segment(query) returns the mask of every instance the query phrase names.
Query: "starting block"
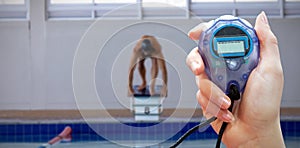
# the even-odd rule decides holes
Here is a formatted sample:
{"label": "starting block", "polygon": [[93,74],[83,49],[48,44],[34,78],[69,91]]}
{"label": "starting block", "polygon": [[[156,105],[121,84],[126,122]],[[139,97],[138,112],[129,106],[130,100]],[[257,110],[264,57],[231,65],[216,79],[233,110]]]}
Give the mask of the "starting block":
{"label": "starting block", "polygon": [[160,114],[161,114],[163,110],[162,103],[163,99],[160,95],[161,90],[162,86],[156,86],[155,89],[155,93],[157,93],[151,96],[150,94],[149,87],[148,85],[143,91],[138,91],[138,86],[136,85],[132,88],[134,88],[134,94],[132,98],[130,99],[131,101],[131,111],[133,112],[135,119],[135,121],[159,121]]}

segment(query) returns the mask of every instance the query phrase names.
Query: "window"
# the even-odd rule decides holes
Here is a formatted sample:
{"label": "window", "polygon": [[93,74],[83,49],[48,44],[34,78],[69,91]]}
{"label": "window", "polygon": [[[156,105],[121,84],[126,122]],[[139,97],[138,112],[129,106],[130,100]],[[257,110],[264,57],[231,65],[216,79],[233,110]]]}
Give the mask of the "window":
{"label": "window", "polygon": [[[54,18],[59,18],[63,19],[68,18],[84,18],[91,19],[108,17],[106,18],[132,18],[136,19],[145,18],[187,18],[195,16],[205,18],[215,18],[221,15],[228,14],[248,18],[252,18],[254,17],[263,10],[271,17],[300,17],[300,0],[47,0],[47,18],[51,19]],[[5,3],[10,1],[10,3],[21,3],[25,0],[0,0],[1,3]]]}
{"label": "window", "polygon": [[260,2],[277,2],[277,0],[235,0],[235,2],[257,2],[255,3]]}
{"label": "window", "polygon": [[95,0],[96,9],[95,13],[95,17],[99,17],[118,18],[138,18],[139,13],[137,12],[139,11],[138,6],[139,6],[136,2],[138,1],[136,0]]}
{"label": "window", "polygon": [[103,3],[101,4],[108,3],[128,3],[128,4],[132,3],[136,3],[138,1],[134,0],[95,0],[95,3]]}
{"label": "window", "polygon": [[[138,10],[136,2],[136,0],[48,0],[47,14],[49,19],[54,18],[81,18],[94,19],[98,17],[138,17]],[[130,4],[132,5],[127,5]]]}
{"label": "window", "polygon": [[299,18],[300,12],[300,0],[285,0],[284,10],[283,13],[284,11],[284,16],[287,17],[295,18]]}
{"label": "window", "polygon": [[143,3],[143,7],[175,7],[173,6],[178,7],[186,7],[187,2],[183,0],[144,0],[142,1]]}
{"label": "window", "polygon": [[278,0],[192,0],[191,7],[191,11],[192,11],[194,15],[199,16],[212,18],[211,17],[222,15],[229,14],[236,16],[244,17],[248,18],[250,17],[254,17],[263,10],[270,16],[280,16],[281,10]]}
{"label": "window", "polygon": [[0,19],[27,19],[27,10],[26,1],[24,0],[0,0]]}
{"label": "window", "polygon": [[157,18],[155,17],[162,18],[160,17],[169,18],[176,18],[185,17],[188,12],[189,12],[187,9],[187,1],[183,0],[142,0],[142,4],[143,16],[145,18]]}
{"label": "window", "polygon": [[277,0],[192,0],[192,2],[277,2]]}
{"label": "window", "polygon": [[25,4],[25,0],[0,0],[0,4],[3,5],[3,4],[6,5],[12,5]]}
{"label": "window", "polygon": [[51,0],[51,2],[49,3],[54,4],[86,4],[91,3],[94,1],[92,0]]}
{"label": "window", "polygon": [[204,3],[213,2],[232,2],[235,0],[192,0],[192,2],[206,2]]}
{"label": "window", "polygon": [[95,3],[97,4],[101,3],[103,4],[107,3],[105,4],[110,3],[134,3],[137,1],[135,0],[93,0],[95,1],[91,0],[51,0],[51,4],[91,4]]}

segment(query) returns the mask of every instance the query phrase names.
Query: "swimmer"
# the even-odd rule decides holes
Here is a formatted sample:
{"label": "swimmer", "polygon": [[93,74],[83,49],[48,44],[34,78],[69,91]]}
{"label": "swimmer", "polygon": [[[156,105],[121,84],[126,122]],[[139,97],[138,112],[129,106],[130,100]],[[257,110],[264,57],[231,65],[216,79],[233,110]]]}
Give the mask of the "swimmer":
{"label": "swimmer", "polygon": [[[214,130],[218,132],[223,122],[227,122],[229,123],[223,135],[222,141],[228,148],[245,147],[262,147],[283,148],[285,146],[280,126],[280,106],[284,81],[283,73],[277,39],[271,30],[268,20],[264,12],[263,12],[256,17],[255,29],[260,42],[260,60],[257,66],[250,75],[242,97],[239,103],[235,107],[232,112],[228,111],[231,102],[229,97],[223,93],[221,89],[216,86],[213,82],[209,80],[205,72],[204,64],[198,51],[198,48],[193,49],[189,54],[186,61],[189,67],[196,77],[196,83],[199,89],[196,96],[204,114],[207,118],[212,114],[207,107],[210,103],[214,108],[218,108],[219,112],[215,115],[218,119],[211,124]],[[198,40],[201,33],[207,29],[207,23],[202,23],[189,32],[189,36],[191,39]]]}
{"label": "swimmer", "polygon": [[128,96],[132,96],[134,92],[132,84],[133,78],[133,74],[137,64],[138,66],[139,73],[140,75],[142,80],[142,84],[138,86],[138,91],[142,91],[146,88],[147,84],[146,79],[146,69],[144,63],[146,58],[150,58],[152,62],[151,75],[151,82],[149,91],[151,96],[155,94],[155,80],[158,74],[158,70],[160,69],[162,73],[163,86],[162,87],[160,94],[160,96],[165,97],[167,94],[167,72],[161,46],[158,42],[154,36],[144,35],[139,40],[133,50],[133,52],[130,61],[129,71],[128,92]]}

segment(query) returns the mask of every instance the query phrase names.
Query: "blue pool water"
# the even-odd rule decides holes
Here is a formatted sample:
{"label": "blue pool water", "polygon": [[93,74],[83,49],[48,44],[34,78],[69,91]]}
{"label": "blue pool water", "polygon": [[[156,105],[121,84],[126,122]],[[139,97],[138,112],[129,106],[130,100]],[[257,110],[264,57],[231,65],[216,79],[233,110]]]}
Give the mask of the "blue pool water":
{"label": "blue pool water", "polygon": [[[32,148],[36,147],[54,137],[63,130],[65,126],[70,126],[72,129],[72,142],[68,143],[61,143],[54,146],[58,148],[63,147],[81,148],[84,146],[89,148],[100,147],[98,146],[109,148],[120,147],[120,145],[114,143],[106,140],[104,137],[100,136],[86,123],[70,123],[58,124],[54,123],[40,124],[6,124],[0,124],[0,148],[24,148],[28,147]],[[158,129],[151,131],[147,131],[141,130],[137,132],[128,131],[125,127],[123,130],[120,124],[110,123],[95,123],[95,126],[100,129],[105,129],[105,132],[109,133],[115,142],[135,147],[148,143],[154,147],[168,147],[171,145],[190,128],[198,124],[198,122],[180,123],[182,122],[172,122],[170,123],[159,123],[161,124],[165,124]],[[189,148],[196,147],[214,147],[217,136],[210,126],[205,132],[200,132],[198,131],[189,136],[180,146]],[[298,148],[300,147],[300,121],[282,121],[281,124],[283,134],[285,141],[287,147]],[[178,133],[172,136],[164,142],[157,141],[160,137],[151,135],[158,135],[154,132],[160,132],[160,135],[169,134],[167,133],[176,131],[178,127],[183,127]],[[128,125],[138,127],[148,127],[158,123],[125,123]],[[155,145],[151,144],[155,143]]]}

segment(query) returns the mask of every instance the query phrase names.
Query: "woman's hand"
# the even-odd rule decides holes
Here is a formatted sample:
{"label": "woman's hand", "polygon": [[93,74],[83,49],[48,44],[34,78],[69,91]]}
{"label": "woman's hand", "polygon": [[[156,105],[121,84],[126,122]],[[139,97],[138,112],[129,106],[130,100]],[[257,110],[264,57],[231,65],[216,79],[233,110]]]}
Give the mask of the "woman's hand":
{"label": "woman's hand", "polygon": [[[188,56],[186,61],[188,66],[196,76],[196,82],[199,89],[197,96],[198,101],[202,108],[203,112],[206,117],[216,116],[218,119],[212,123],[214,130],[218,133],[223,121],[229,122],[222,139],[223,143],[228,147],[248,147],[252,146],[257,147],[285,147],[280,127],[280,106],[283,88],[284,80],[277,40],[271,30],[266,16],[264,12],[263,12],[257,16],[255,27],[256,32],[260,42],[260,60],[257,67],[252,72],[249,77],[243,94],[240,102],[237,104],[232,113],[227,110],[232,102],[227,95],[211,81],[208,78],[204,70],[204,65],[197,48],[193,49]],[[207,29],[207,23],[202,23],[189,32],[189,37],[194,40],[198,40],[202,32]]]}

